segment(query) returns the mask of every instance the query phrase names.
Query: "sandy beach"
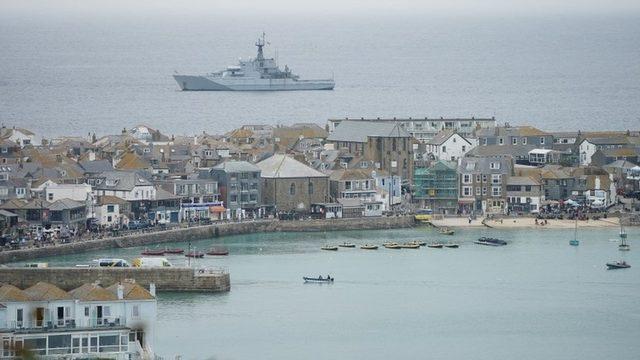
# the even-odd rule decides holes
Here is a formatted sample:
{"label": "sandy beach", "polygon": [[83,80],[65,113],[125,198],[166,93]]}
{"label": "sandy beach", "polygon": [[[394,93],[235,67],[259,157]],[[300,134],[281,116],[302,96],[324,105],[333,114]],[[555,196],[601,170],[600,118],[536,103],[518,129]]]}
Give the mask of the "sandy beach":
{"label": "sandy beach", "polygon": [[[498,229],[519,228],[544,229],[573,229],[575,225],[575,220],[547,220],[547,225],[536,225],[534,218],[523,217],[515,218],[509,218],[490,220],[485,220],[485,224],[483,224],[483,218],[478,218],[469,223],[468,218],[459,217],[453,217],[431,221],[435,226],[442,227],[482,227],[486,225],[490,227]],[[619,227],[619,218],[611,218],[595,220],[578,221],[578,228],[596,228]]]}

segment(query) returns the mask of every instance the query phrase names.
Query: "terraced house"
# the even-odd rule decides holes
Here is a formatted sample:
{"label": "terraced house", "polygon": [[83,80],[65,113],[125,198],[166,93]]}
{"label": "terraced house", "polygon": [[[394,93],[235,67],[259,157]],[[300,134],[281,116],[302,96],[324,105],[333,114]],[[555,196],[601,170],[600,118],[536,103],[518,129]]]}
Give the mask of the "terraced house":
{"label": "terraced house", "polygon": [[432,210],[436,213],[449,214],[455,214],[458,209],[458,186],[457,163],[449,161],[440,160],[427,167],[416,168],[414,174],[414,202],[417,202],[421,208],[428,208]]}
{"label": "terraced house", "polygon": [[458,166],[459,180],[459,210],[463,213],[479,212],[486,213],[505,213],[507,210],[507,197],[506,186],[509,178],[513,172],[513,159],[508,156],[496,156],[494,157],[469,157],[463,158]]}

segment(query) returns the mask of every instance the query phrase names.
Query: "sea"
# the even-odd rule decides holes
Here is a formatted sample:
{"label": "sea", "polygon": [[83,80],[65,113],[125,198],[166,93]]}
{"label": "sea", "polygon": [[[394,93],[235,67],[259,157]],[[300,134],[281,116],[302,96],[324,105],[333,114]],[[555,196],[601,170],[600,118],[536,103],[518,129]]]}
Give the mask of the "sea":
{"label": "sea", "polygon": [[[457,228],[454,236],[447,236],[425,227],[398,230],[252,234],[194,241],[190,245],[200,251],[216,246],[229,248],[230,256],[206,257],[190,265],[227,269],[231,274],[231,290],[225,294],[159,293],[154,351],[165,359],[174,359],[177,354],[184,360],[221,359],[437,359],[453,360],[538,359],[591,360],[610,358],[625,360],[638,359],[640,331],[640,228],[627,229],[631,252],[619,252],[617,228],[578,230],[579,247],[567,244],[574,237],[574,230],[530,229],[497,230],[486,228]],[[104,250],[44,259],[51,266],[85,264],[96,258],[109,257],[134,259],[144,248]],[[459,249],[435,248],[361,250],[361,244],[381,244],[386,241],[407,242],[413,240],[459,243]],[[480,236],[491,236],[509,241],[504,247],[488,247],[472,243]],[[334,284],[304,283],[302,276],[334,276]],[[630,269],[606,270],[605,263],[623,259],[632,265]],[[340,248],[337,252],[320,250],[324,244],[338,245],[345,242],[355,243],[357,248]],[[169,256],[174,265],[186,265],[184,256]],[[158,245],[187,248],[190,244],[184,242]]]}
{"label": "sea", "polygon": [[[359,117],[491,117],[513,125],[530,124],[545,130],[620,130],[640,128],[640,18],[637,14],[621,15],[490,16],[416,15],[353,15],[323,16],[315,14],[247,16],[219,13],[207,15],[71,15],[25,14],[0,11],[0,122],[5,126],[26,127],[47,138],[64,135],[113,134],[138,124],[147,124],[169,135],[190,135],[198,133],[222,133],[244,124],[286,125],[301,122],[324,124],[328,118]],[[265,51],[305,79],[335,77],[335,91],[284,92],[180,92],[171,74],[201,74],[216,71],[256,55],[255,40],[265,32],[269,44]]]}

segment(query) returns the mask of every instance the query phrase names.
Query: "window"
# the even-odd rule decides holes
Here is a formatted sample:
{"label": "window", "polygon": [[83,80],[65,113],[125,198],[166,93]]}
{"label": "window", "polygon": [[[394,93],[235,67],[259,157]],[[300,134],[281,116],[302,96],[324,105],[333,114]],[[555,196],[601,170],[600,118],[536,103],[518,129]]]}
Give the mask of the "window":
{"label": "window", "polygon": [[109,213],[113,213],[114,211],[114,205],[108,205],[107,208],[107,212]]}
{"label": "window", "polygon": [[545,139],[544,137],[540,137],[540,144],[543,145],[545,144]]}
{"label": "window", "polygon": [[462,151],[465,152],[466,150],[466,146],[464,145],[462,145]]}
{"label": "window", "polygon": [[24,319],[23,321],[24,313],[24,309],[20,308],[16,310],[16,321],[18,326],[22,326]]}
{"label": "window", "polygon": [[478,184],[481,180],[481,176],[482,175],[478,174],[476,176],[476,182],[478,182]]}
{"label": "window", "polygon": [[487,145],[487,138],[483,138],[482,141],[483,145]]}
{"label": "window", "polygon": [[296,190],[295,185],[295,183],[291,183],[290,185],[289,192],[290,195],[295,195]]}
{"label": "window", "polygon": [[310,182],[308,184],[308,194],[313,194],[314,190],[313,184],[314,183]]}
{"label": "window", "polygon": [[443,153],[446,152],[446,146],[442,146],[442,151]]}
{"label": "window", "polygon": [[500,184],[501,182],[501,175],[499,174],[492,174],[492,184]]}
{"label": "window", "polygon": [[138,318],[139,316],[139,305],[133,305],[132,308],[132,317],[134,318]]}
{"label": "window", "polygon": [[493,186],[492,189],[492,196],[500,196],[501,194],[501,187],[499,186]]}
{"label": "window", "polygon": [[499,138],[499,145],[504,145],[504,139],[503,138]]}
{"label": "window", "polygon": [[484,187],[482,189],[482,195],[485,196],[487,195],[487,189],[488,188]]}
{"label": "window", "polygon": [[476,187],[475,190],[475,194],[476,196],[480,196],[481,192],[481,188],[480,187]]}
{"label": "window", "polygon": [[352,189],[352,185],[351,181],[345,181],[345,190],[350,190]]}
{"label": "window", "polygon": [[522,144],[525,145],[527,144],[527,139],[528,138],[524,137],[522,139]]}
{"label": "window", "polygon": [[230,194],[229,201],[232,203],[236,203],[237,201],[237,196],[236,194],[232,194],[231,196]]}
{"label": "window", "polygon": [[498,162],[491,162],[490,165],[490,169],[500,169],[500,163]]}
{"label": "window", "polygon": [[472,175],[470,174],[463,174],[463,183],[466,184],[472,183],[471,182]]}
{"label": "window", "polygon": [[466,196],[470,196],[472,195],[471,193],[471,189],[473,188],[466,186],[464,187],[463,188],[463,195]]}
{"label": "window", "polygon": [[517,138],[515,137],[513,138],[512,139],[512,145],[517,145]]}
{"label": "window", "polygon": [[107,222],[112,222],[112,216],[107,216]]}
{"label": "window", "polygon": [[89,306],[85,306],[84,309],[84,315],[85,317],[89,317],[90,315],[90,308]]}
{"label": "window", "polygon": [[48,201],[52,201],[54,197],[53,193],[48,193],[47,195]]}
{"label": "window", "polygon": [[525,187],[525,191],[530,192],[532,188],[530,185],[526,185]]}
{"label": "window", "polygon": [[5,147],[2,148],[2,153],[7,153],[8,151],[9,150]]}

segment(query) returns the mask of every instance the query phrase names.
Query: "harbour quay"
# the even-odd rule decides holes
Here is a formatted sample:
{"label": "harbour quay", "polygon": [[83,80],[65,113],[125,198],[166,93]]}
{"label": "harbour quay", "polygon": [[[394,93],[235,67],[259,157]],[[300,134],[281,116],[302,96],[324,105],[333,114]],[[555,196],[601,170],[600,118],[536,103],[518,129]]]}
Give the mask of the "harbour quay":
{"label": "harbour quay", "polygon": [[133,280],[141,286],[148,288],[151,284],[155,284],[156,290],[161,292],[166,291],[193,292],[230,292],[230,273],[224,269],[197,269],[185,267],[150,268],[120,267],[88,267],[84,268],[74,267],[22,268],[0,267],[0,282],[12,285],[21,288],[26,288],[41,282],[49,283],[67,291],[74,289],[87,283],[97,283],[107,285]]}

